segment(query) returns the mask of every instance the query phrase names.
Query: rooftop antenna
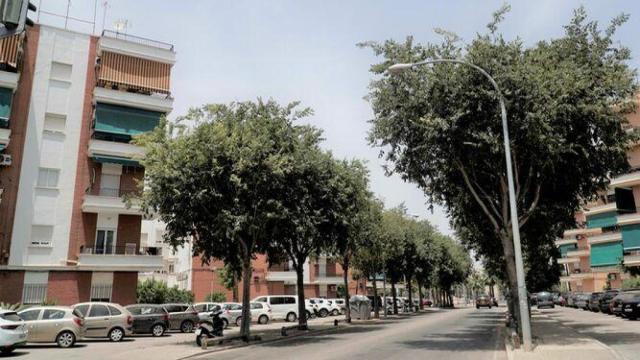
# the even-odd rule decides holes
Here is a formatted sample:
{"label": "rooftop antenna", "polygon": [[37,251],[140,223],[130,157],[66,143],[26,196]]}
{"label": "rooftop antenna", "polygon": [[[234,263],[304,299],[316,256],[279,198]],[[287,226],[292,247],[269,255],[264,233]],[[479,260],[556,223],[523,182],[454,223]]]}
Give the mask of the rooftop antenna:
{"label": "rooftop antenna", "polygon": [[71,4],[71,0],[67,0],[67,6],[65,18],[65,29],[67,29],[68,22],[69,16],[69,12]]}
{"label": "rooftop antenna", "polygon": [[102,28],[104,32],[105,26],[105,22],[106,18],[107,10],[110,6],[109,5],[108,0],[104,0],[102,4],[104,10],[103,11]]}
{"label": "rooftop antenna", "polygon": [[126,19],[119,19],[112,23],[117,34],[122,33],[126,35],[128,27],[131,25],[130,21]]}

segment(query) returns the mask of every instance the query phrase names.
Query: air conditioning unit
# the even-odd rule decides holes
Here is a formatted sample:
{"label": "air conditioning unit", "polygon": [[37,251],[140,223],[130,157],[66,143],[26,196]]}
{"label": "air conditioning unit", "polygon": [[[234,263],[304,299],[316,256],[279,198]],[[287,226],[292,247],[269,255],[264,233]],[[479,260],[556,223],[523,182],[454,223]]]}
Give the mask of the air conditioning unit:
{"label": "air conditioning unit", "polygon": [[0,154],[0,166],[10,166],[12,163],[12,159],[11,155],[5,154]]}

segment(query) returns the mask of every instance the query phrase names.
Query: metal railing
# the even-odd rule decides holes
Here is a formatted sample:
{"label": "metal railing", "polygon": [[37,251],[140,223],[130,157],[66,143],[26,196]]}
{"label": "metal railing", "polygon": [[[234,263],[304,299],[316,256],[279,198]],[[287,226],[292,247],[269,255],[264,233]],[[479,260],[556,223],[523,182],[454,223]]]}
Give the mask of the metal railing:
{"label": "metal railing", "polygon": [[112,197],[123,197],[128,195],[132,196],[133,195],[139,195],[141,190],[134,188],[118,188],[100,187],[98,193],[99,196]]}
{"label": "metal railing", "polygon": [[143,256],[162,256],[162,248],[158,247],[139,247],[135,244],[131,243],[124,246],[105,246],[87,247],[83,246],[79,249],[81,254],[101,255],[109,256],[107,255],[120,255]]}
{"label": "metal railing", "polygon": [[174,50],[174,45],[167,43],[155,40],[145,38],[141,37],[118,32],[110,30],[103,30],[102,35],[104,37],[108,37],[144,45],[172,51]]}
{"label": "metal railing", "polygon": [[27,283],[23,285],[22,300],[22,304],[40,304],[44,302],[46,298],[47,288],[47,284],[29,284]]}

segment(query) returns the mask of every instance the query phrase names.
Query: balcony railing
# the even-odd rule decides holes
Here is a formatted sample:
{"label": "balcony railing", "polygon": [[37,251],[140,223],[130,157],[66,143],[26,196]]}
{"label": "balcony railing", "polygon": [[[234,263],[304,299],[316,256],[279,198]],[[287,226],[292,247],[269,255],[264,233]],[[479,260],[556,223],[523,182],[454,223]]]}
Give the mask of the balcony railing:
{"label": "balcony railing", "polygon": [[116,197],[133,196],[140,195],[140,190],[136,188],[118,188],[100,187],[98,190],[98,196],[112,197]]}
{"label": "balcony railing", "polygon": [[160,48],[161,49],[172,51],[174,50],[174,45],[167,43],[145,38],[117,32],[109,30],[103,30],[102,35],[104,37],[108,37],[126,41],[136,43],[142,45]]}
{"label": "balcony railing", "polygon": [[137,244],[128,244],[124,246],[116,246],[88,247],[82,246],[80,250],[80,254],[103,255],[107,256],[110,255],[120,255],[143,256],[162,256],[162,248],[158,247],[140,247],[139,250]]}
{"label": "balcony railing", "polygon": [[18,55],[19,51],[20,35],[16,35],[6,38],[0,39],[0,70],[13,72],[17,71]]}

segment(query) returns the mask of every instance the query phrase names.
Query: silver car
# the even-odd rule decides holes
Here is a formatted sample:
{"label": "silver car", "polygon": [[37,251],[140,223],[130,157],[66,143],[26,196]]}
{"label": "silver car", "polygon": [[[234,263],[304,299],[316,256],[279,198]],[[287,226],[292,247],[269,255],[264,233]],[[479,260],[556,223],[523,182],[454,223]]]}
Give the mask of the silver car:
{"label": "silver car", "polygon": [[132,333],[133,317],[130,312],[118,304],[101,302],[90,302],[86,303],[73,304],[72,308],[76,310],[84,316],[85,326],[85,337],[90,338],[108,338],[110,341],[117,342],[121,341],[125,336],[130,336]]}
{"label": "silver car", "polygon": [[24,321],[28,331],[27,342],[55,342],[60,348],[67,348],[73,346],[77,339],[84,337],[85,332],[83,316],[78,311],[68,307],[54,307],[46,306],[29,308],[18,312],[18,316]]}

